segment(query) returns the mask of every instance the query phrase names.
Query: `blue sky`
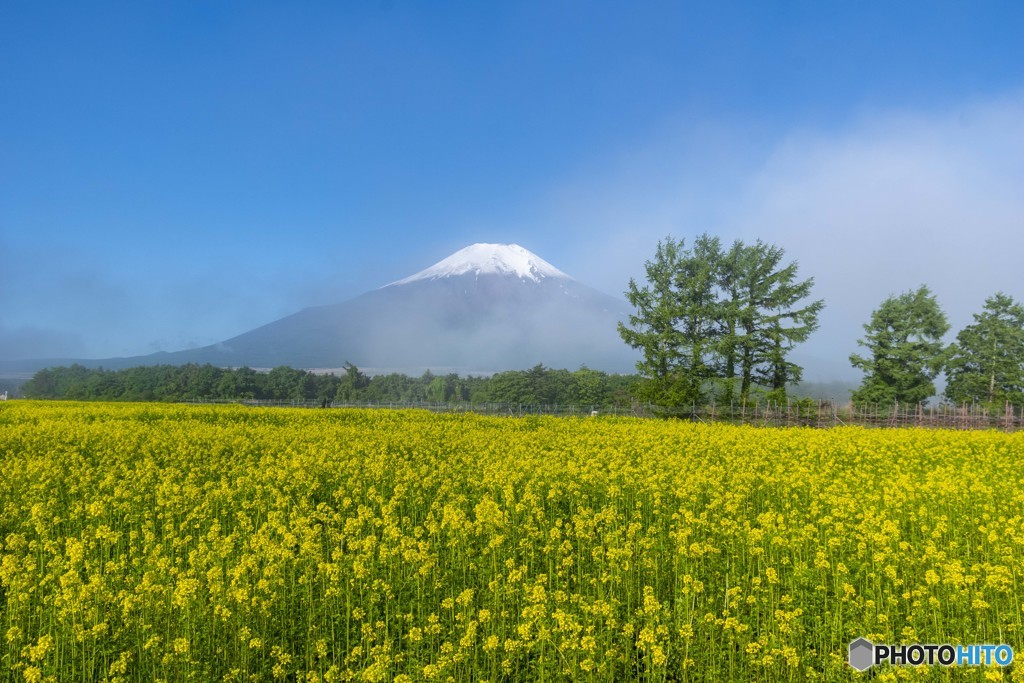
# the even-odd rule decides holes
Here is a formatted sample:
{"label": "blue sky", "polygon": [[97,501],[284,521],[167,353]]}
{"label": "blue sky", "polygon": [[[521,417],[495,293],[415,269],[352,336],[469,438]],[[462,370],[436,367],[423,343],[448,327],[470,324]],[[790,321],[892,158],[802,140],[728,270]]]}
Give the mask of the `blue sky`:
{"label": "blue sky", "polygon": [[619,295],[666,233],[687,239],[700,232],[776,242],[814,276],[829,308],[808,352],[840,372],[866,318],[885,295],[928,283],[958,327],[998,288],[1024,300],[1011,254],[1024,248],[1024,56],[1024,5],[1010,2],[729,3],[395,2],[372,3],[3,3],[0,18],[0,358],[129,355],[216,342],[305,307],[342,300],[417,271],[472,242],[517,242],[588,284]]}

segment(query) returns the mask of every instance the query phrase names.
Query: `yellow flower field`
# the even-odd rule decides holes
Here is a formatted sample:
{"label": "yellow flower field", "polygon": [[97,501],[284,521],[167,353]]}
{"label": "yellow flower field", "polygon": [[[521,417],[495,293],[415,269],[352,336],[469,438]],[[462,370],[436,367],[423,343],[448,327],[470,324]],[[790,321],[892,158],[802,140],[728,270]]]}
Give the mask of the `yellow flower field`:
{"label": "yellow flower field", "polygon": [[1024,584],[1024,433],[845,429],[765,429],[616,418],[502,418],[405,411],[265,409],[235,407],[11,402],[0,408],[0,680],[19,681],[625,681],[1024,680],[1024,665],[1003,669],[883,667],[859,675],[846,664],[846,647],[857,636],[892,643],[1009,643],[1020,657]]}

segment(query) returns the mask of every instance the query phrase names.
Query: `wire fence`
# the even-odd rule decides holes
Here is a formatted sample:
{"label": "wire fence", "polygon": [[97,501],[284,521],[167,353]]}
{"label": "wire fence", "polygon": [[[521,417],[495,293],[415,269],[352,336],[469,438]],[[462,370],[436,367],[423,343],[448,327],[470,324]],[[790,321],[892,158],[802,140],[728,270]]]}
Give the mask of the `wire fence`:
{"label": "wire fence", "polygon": [[978,429],[995,429],[1011,432],[1024,428],[1024,407],[1005,404],[999,411],[979,404],[952,404],[948,403],[924,404],[855,404],[848,402],[840,405],[836,401],[803,399],[784,402],[758,402],[737,404],[665,408],[652,406],[649,411],[652,416],[676,417],[709,423],[722,422],[760,426],[828,428],[845,425],[853,425],[876,428],[924,428],[973,430]]}
{"label": "wire fence", "polygon": [[472,412],[477,414],[512,416],[541,415],[597,417],[607,415],[646,418],[672,418],[712,424],[717,423],[773,427],[802,427],[825,428],[847,425],[886,428],[910,427],[952,429],[994,429],[1011,432],[1024,428],[1024,407],[1007,404],[999,411],[979,404],[868,404],[838,403],[833,400],[790,400],[783,402],[762,401],[669,407],[637,402],[627,405],[605,406],[578,404],[431,402],[363,401],[359,402],[274,399],[193,399],[184,402],[194,404],[234,404],[250,406],[331,409],[343,408],[418,409],[442,413]]}
{"label": "wire fence", "polygon": [[455,412],[470,412],[479,414],[520,416],[531,415],[581,416],[611,415],[628,416],[648,416],[634,406],[592,406],[577,404],[507,403],[495,402],[480,403],[460,402],[394,401],[359,401],[355,402],[296,399],[190,399],[183,402],[191,404],[234,404],[258,407],[281,407],[334,409],[339,408],[418,409],[444,413]]}

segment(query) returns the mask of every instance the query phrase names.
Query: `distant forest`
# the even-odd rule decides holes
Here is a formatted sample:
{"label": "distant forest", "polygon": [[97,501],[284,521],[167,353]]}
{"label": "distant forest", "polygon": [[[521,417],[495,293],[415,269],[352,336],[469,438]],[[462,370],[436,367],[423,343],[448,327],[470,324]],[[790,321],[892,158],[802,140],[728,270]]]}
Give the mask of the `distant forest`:
{"label": "distant forest", "polygon": [[181,366],[159,365],[117,370],[91,369],[78,365],[40,370],[20,388],[19,393],[27,398],[120,401],[176,401],[222,399],[252,399],[375,403],[380,402],[413,403],[425,402],[446,403],[572,404],[597,407],[629,405],[631,390],[637,379],[634,375],[615,375],[583,367],[575,371],[547,368],[540,364],[528,370],[499,372],[489,377],[461,377],[457,374],[435,375],[429,371],[418,377],[396,374],[369,376],[350,364],[341,375],[314,373],[284,366],[262,373],[249,368],[229,369],[193,364]]}
{"label": "distant forest", "polygon": [[[24,398],[117,401],[142,401],[235,400],[240,399],[308,401],[346,403],[496,403],[534,405],[576,405],[582,407],[624,407],[630,405],[639,376],[611,374],[583,367],[575,371],[548,368],[540,364],[528,370],[499,372],[489,377],[425,373],[417,377],[397,373],[369,376],[350,364],[341,375],[314,373],[282,366],[269,371],[258,371],[248,368],[228,369],[192,364],[182,366],[160,365],[117,370],[92,369],[77,365],[40,370],[30,379],[11,390]],[[844,382],[806,383],[791,388],[791,396],[818,399],[848,400],[852,386]]]}

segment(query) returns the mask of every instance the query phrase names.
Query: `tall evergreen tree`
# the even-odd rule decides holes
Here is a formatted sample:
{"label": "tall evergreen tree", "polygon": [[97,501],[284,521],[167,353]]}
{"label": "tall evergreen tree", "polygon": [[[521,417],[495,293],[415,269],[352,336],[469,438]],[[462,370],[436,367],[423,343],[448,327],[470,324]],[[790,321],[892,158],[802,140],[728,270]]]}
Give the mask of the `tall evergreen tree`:
{"label": "tall evergreen tree", "polygon": [[724,388],[723,397],[725,403],[731,403],[737,396],[736,388],[737,370],[742,358],[747,356],[741,325],[741,316],[744,310],[741,283],[741,274],[745,270],[748,252],[742,241],[737,240],[722,257],[719,270],[719,285],[722,291],[722,298],[720,306],[722,317],[722,327],[719,347],[722,355],[722,383]]}
{"label": "tall evergreen tree", "polygon": [[695,240],[693,250],[685,250],[683,242],[668,237],[658,243],[654,259],[644,263],[648,284],[640,288],[632,278],[624,295],[637,311],[629,317],[629,324],[618,323],[619,332],[626,343],[642,351],[642,359],[636,365],[642,379],[637,388],[638,397],[666,405],[683,405],[703,402],[706,382],[715,376],[715,342],[718,311],[717,281],[721,248],[718,239],[703,235]]}
{"label": "tall evergreen tree", "polygon": [[786,385],[800,379],[801,368],[788,359],[789,352],[817,328],[817,318],[824,304],[821,300],[803,303],[813,288],[813,278],[797,280],[797,263],[783,264],[784,249],[759,241],[749,246],[738,240],[725,252],[718,239],[704,234],[696,238],[690,250],[668,237],[658,245],[654,260],[646,263],[648,286],[641,287],[631,280],[625,297],[638,309],[627,325],[619,324],[620,336],[634,348],[642,349],[643,359],[637,367],[644,381],[639,385],[643,398],[673,406],[705,401],[715,380],[724,385],[724,400],[735,400],[737,383],[740,396],[746,397],[755,383],[784,394]]}
{"label": "tall evergreen tree", "polygon": [[868,355],[850,354],[851,364],[865,373],[861,386],[852,393],[854,402],[874,402],[888,404],[897,401],[903,403],[921,403],[935,394],[934,379],[944,367],[948,354],[941,340],[950,327],[937,301],[926,286],[922,285],[915,291],[889,297],[873,312],[869,323],[864,325],[865,338],[856,342],[868,350]]}
{"label": "tall evergreen tree", "polygon": [[945,395],[954,402],[980,402],[996,408],[1008,401],[1015,404],[1024,403],[1024,307],[1006,294],[998,293],[986,299],[982,312],[973,316],[975,323],[961,330],[951,348],[951,356],[947,369],[947,384]]}
{"label": "tall evergreen tree", "polygon": [[635,307],[637,313],[629,315],[629,326],[619,322],[618,331],[625,342],[642,353],[642,359],[635,365],[642,379],[637,388],[638,397],[648,400],[675,404],[684,398],[679,388],[676,368],[684,341],[677,327],[678,307],[675,289],[676,275],[683,257],[683,246],[670,238],[658,242],[654,258],[645,262],[647,285],[640,287],[631,277],[625,295],[630,304]]}
{"label": "tall evergreen tree", "polygon": [[691,250],[686,251],[675,279],[675,286],[678,293],[679,310],[678,325],[683,337],[683,352],[679,368],[684,388],[691,401],[700,404],[705,402],[711,381],[721,376],[721,355],[718,347],[721,334],[722,303],[718,286],[723,256],[720,239],[703,234],[695,239]]}
{"label": "tall evergreen tree", "polygon": [[344,365],[345,374],[340,377],[334,398],[339,401],[350,402],[364,400],[364,392],[370,383],[370,379],[351,362],[346,361]]}
{"label": "tall evergreen tree", "polygon": [[797,281],[798,263],[794,262],[783,265],[784,249],[758,241],[750,246],[738,240],[724,256],[720,273],[720,284],[724,293],[722,350],[725,357],[724,372],[727,387],[726,400],[733,399],[733,385],[738,372],[741,398],[747,398],[754,382],[783,395],[786,385],[801,380],[802,368],[788,360],[788,355],[797,343],[805,341],[818,326],[818,317],[824,306],[823,299],[801,304],[810,294],[814,283],[813,277]]}

